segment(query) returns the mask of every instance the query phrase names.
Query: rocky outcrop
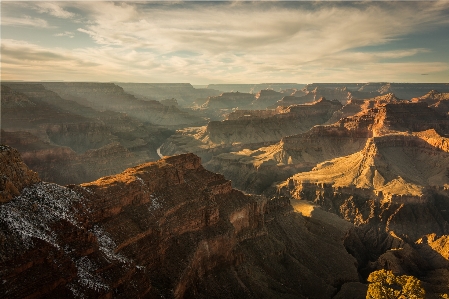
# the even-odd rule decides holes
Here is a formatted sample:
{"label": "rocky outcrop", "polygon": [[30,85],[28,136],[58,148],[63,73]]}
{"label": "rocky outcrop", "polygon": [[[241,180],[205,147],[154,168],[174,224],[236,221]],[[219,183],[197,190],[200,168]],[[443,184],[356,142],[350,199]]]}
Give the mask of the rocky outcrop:
{"label": "rocky outcrop", "polygon": [[[135,150],[128,148],[117,142],[112,142],[98,148],[88,150],[82,153],[78,153],[66,146],[60,146],[54,145],[44,142],[35,136],[27,132],[8,132],[2,131],[2,142],[8,143],[21,151],[23,160],[30,168],[39,173],[42,179],[60,184],[68,184],[81,183],[87,180],[94,180],[100,177],[113,174],[122,171],[127,168],[150,159],[157,160],[157,155],[155,150],[151,157],[144,151],[138,151],[138,143]],[[146,147],[147,143],[142,140],[141,146]]]}
{"label": "rocky outcrop", "polygon": [[[410,196],[410,201],[420,202],[425,200],[424,187],[436,187],[448,184],[449,180],[446,176],[446,169],[449,164],[449,157],[447,153],[439,150],[420,138],[411,135],[401,134],[370,138],[367,142],[365,148],[359,152],[345,157],[338,158],[318,164],[312,171],[295,175],[291,180],[283,185],[287,187],[294,182],[300,182],[306,184],[318,184],[331,185],[335,188],[348,188],[350,194],[352,189],[359,189],[365,192],[373,192],[384,200],[397,200],[404,202],[405,198],[397,198],[393,195]],[[298,187],[297,192],[301,193],[302,187]],[[411,200],[414,195],[417,200]]]}
{"label": "rocky outcrop", "polygon": [[[445,132],[449,123],[447,118],[440,115],[425,105],[400,101],[392,93],[366,100],[352,100],[340,110],[334,112],[333,117],[339,112],[343,117],[336,123],[329,125],[319,125],[312,128],[307,132],[299,134],[283,137],[279,143],[258,148],[248,148],[238,151],[216,155],[205,164],[208,169],[222,173],[235,182],[237,187],[250,192],[261,193],[269,190],[270,181],[284,180],[296,173],[310,170],[320,163],[359,152],[364,148],[368,139],[373,137],[377,138],[377,143],[384,141],[402,144],[402,138],[410,138],[410,144],[426,140],[423,144],[431,145],[443,150],[447,147],[445,138],[435,132]],[[235,110],[229,117],[233,119],[245,119],[249,121],[256,117],[267,119],[271,116],[268,110],[259,112],[246,110],[241,112]],[[411,136],[405,137],[400,134],[405,131],[421,137],[417,138]],[[377,137],[391,135],[383,139]],[[431,135],[432,130],[436,135]],[[282,107],[276,110],[281,111]]]}
{"label": "rocky outcrop", "polygon": [[[79,183],[122,171],[130,166],[149,161],[159,159],[156,150],[161,144],[173,131],[147,123],[139,121],[123,113],[110,111],[101,112],[71,100],[66,100],[38,83],[7,83],[2,85],[2,143],[11,145],[20,150],[27,165],[40,173],[42,179],[62,184]],[[104,153],[100,155],[91,155],[94,153]]]}
{"label": "rocky outcrop", "polygon": [[[448,215],[449,181],[447,174],[447,168],[449,164],[448,152],[434,146],[432,140],[416,136],[425,134],[408,134],[402,133],[370,138],[362,151],[318,164],[312,171],[296,174],[278,186],[281,195],[289,195],[295,199],[312,201],[326,210],[336,214],[357,226],[347,237],[345,242],[348,250],[358,259],[360,273],[364,276],[375,270],[382,269],[391,270],[398,274],[406,274],[418,276],[425,280],[428,272],[447,267],[447,259],[441,256],[441,248],[421,245],[419,240],[432,233],[440,236],[449,235],[449,219]],[[429,290],[437,292],[434,285],[429,277]],[[428,262],[428,256],[435,256],[435,260],[441,262]]]}
{"label": "rocky outcrop", "polygon": [[40,180],[37,174],[29,169],[22,161],[18,151],[8,146],[0,145],[0,175],[1,173],[0,182],[0,204],[10,201],[14,197],[19,195],[24,188],[40,181]]}
{"label": "rocky outcrop", "polygon": [[276,103],[276,105],[281,106],[285,106],[301,104],[314,102],[321,98],[325,98],[327,99],[340,101],[343,105],[347,103],[347,101],[353,98],[350,91],[346,87],[340,88],[334,88],[316,87],[313,89],[311,91],[307,85],[303,90],[305,94],[298,97],[297,94],[288,96],[286,96]]}
{"label": "rocky outcrop", "polygon": [[308,84],[306,87],[307,90],[312,90],[317,87],[321,87],[333,89],[338,88],[348,88],[355,99],[365,99],[390,93],[394,93],[399,98],[409,100],[413,98],[419,97],[427,93],[432,90],[437,90],[441,92],[449,92],[449,83],[399,83],[377,82],[372,82],[370,83],[318,83]]}
{"label": "rocky outcrop", "polygon": [[255,95],[255,99],[252,103],[252,109],[265,109],[275,104],[275,103],[283,98],[285,94],[289,94],[293,91],[289,90],[278,92],[271,89],[264,89],[259,92]]}
{"label": "rocky outcrop", "polygon": [[284,137],[306,131],[315,125],[325,122],[335,111],[342,107],[339,102],[322,100],[306,105],[296,105],[285,108],[280,107],[273,110],[237,110],[230,114],[228,119],[220,122],[216,121],[210,121],[207,127],[197,128],[189,128],[179,131],[168,139],[161,147],[161,152],[166,155],[170,155],[189,152],[192,152],[201,156],[206,163],[211,157],[219,154],[242,149],[256,149],[260,147],[270,145]]}
{"label": "rocky outcrop", "polygon": [[[353,257],[345,252],[342,242],[344,231],[328,224],[309,220],[294,212],[287,199],[281,198],[269,200],[263,197],[246,195],[231,188],[230,182],[220,175],[209,172],[202,167],[197,156],[188,154],[163,159],[128,169],[122,173],[77,186],[72,185],[67,187],[41,182],[25,188],[20,195],[0,206],[0,263],[3,294],[10,298],[80,298],[146,298],[150,297],[179,298],[255,297],[298,298],[331,298],[343,284],[359,281]],[[323,232],[329,232],[326,238],[322,237]]]}
{"label": "rocky outcrop", "polygon": [[449,139],[446,137],[444,137],[439,134],[433,129],[430,129],[425,131],[413,133],[416,136],[424,140],[432,146],[440,150],[447,152],[449,152]]}
{"label": "rocky outcrop", "polygon": [[384,95],[362,100],[358,99],[352,99],[347,102],[340,110],[336,111],[332,117],[325,124],[333,124],[339,121],[340,119],[356,115],[357,114],[368,111],[368,109],[377,108],[387,103],[396,103],[402,101],[397,98],[394,94],[390,93],[385,95]]}
{"label": "rocky outcrop", "polygon": [[255,100],[255,95],[250,93],[243,93],[236,91],[238,92],[225,92],[218,96],[213,97],[209,97],[205,104],[203,104],[202,108],[207,109],[228,109],[237,108],[244,109],[250,107],[252,102]]}
{"label": "rocky outcrop", "polygon": [[437,91],[433,90],[432,90],[423,96],[415,98],[412,98],[411,102],[423,102],[427,103],[429,107],[430,107],[442,115],[447,115],[449,111],[449,94],[448,92],[444,93],[441,93]]}
{"label": "rocky outcrop", "polygon": [[[432,109],[428,107],[427,103],[423,102],[419,102],[417,103],[391,103],[379,108],[378,115],[379,123],[382,122],[383,127],[382,131],[386,132],[391,131],[424,131],[430,129],[434,129],[439,132],[446,134],[449,132],[449,119],[446,115],[442,116]],[[379,134],[383,134],[381,131]]]}
{"label": "rocky outcrop", "polygon": [[[297,105],[289,107],[275,112],[278,112],[270,117],[248,117],[244,116],[237,119],[221,121],[222,122],[213,121],[208,123],[206,131],[209,139],[215,143],[223,143],[227,144],[238,143],[259,143],[264,142],[277,141],[285,136],[297,134],[306,131],[315,125],[325,122],[337,109],[341,108],[341,104],[323,99],[310,105]],[[256,115],[251,113],[250,115]]]}

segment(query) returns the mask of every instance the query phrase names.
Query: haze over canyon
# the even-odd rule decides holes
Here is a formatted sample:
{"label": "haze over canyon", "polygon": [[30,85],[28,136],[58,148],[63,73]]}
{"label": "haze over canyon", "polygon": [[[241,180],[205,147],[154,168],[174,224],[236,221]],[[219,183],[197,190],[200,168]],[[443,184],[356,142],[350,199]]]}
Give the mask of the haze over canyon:
{"label": "haze over canyon", "polygon": [[1,1],[0,209],[0,299],[75,298],[170,298],[401,299],[449,299],[449,0],[421,1]]}
{"label": "haze over canyon", "polygon": [[382,270],[417,279],[427,298],[443,298],[449,291],[449,83],[411,83],[215,84],[196,88],[189,84],[65,82],[10,82],[1,83],[0,273],[2,298],[359,298],[367,297],[370,274]]}

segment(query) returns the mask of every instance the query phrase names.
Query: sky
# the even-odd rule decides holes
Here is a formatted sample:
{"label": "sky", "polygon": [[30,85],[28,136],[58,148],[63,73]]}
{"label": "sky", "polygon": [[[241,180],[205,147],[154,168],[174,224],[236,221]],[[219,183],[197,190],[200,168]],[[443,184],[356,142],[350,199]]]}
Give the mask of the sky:
{"label": "sky", "polygon": [[180,1],[112,2],[87,1],[77,2],[1,1],[1,79],[33,81],[52,80],[112,82],[150,82],[159,83],[182,82],[199,85],[213,83],[260,83],[365,82],[449,82],[449,1],[364,1],[360,2],[312,1],[219,1],[184,2]]}

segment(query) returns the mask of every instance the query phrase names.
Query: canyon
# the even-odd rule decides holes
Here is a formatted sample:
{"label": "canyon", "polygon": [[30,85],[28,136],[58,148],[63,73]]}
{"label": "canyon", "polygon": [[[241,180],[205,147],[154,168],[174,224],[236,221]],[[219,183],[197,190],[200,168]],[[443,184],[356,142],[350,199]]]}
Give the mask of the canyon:
{"label": "canyon", "polygon": [[[294,212],[287,198],[269,199],[263,196],[247,195],[232,188],[231,183],[221,175],[212,173],[203,168],[198,157],[192,154],[169,157],[128,169],[121,174],[105,177],[91,183],[63,186],[36,180],[35,174],[24,168],[14,149],[2,145],[2,157],[13,155],[15,159],[3,158],[2,165],[11,173],[21,170],[24,175],[11,179],[15,186],[22,184],[20,195],[7,199],[0,207],[0,259],[3,294],[9,298],[74,298],[85,297],[112,298],[146,297],[184,298],[229,297],[326,298],[335,295],[344,284],[346,293],[357,293],[361,288],[354,259],[345,249],[341,240],[348,227],[341,227],[318,221],[312,221]],[[320,236],[325,231],[327,238]]]}
{"label": "canyon", "polygon": [[236,298],[365,298],[368,274],[381,269],[391,270],[396,275],[413,275],[421,281],[429,299],[449,294],[449,147],[449,84],[357,83],[270,84],[217,84],[196,88],[189,84],[30,82],[2,82],[2,91],[0,169],[0,272],[4,298],[129,298]]}

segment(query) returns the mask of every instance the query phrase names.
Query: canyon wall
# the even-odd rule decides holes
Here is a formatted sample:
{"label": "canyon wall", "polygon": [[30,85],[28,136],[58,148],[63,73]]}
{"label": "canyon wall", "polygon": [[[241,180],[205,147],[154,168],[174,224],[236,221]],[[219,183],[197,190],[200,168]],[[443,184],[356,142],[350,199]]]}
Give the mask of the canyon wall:
{"label": "canyon wall", "polygon": [[[151,298],[155,297],[174,298],[214,298],[223,297],[268,298],[330,298],[337,294],[343,284],[360,286],[354,258],[345,251],[342,240],[346,231],[328,224],[309,220],[294,212],[287,198],[270,199],[260,196],[246,195],[232,188],[230,183],[222,175],[211,173],[203,168],[198,157],[192,154],[171,157],[130,168],[120,174],[102,178],[94,182],[64,187],[55,184],[40,182],[30,185],[8,202],[0,205],[0,263],[3,294],[8,298],[80,298]],[[364,298],[355,292],[360,289],[355,287],[352,291],[355,298]],[[329,233],[328,237],[322,238],[323,229]],[[10,148],[2,147],[2,153]]]}

